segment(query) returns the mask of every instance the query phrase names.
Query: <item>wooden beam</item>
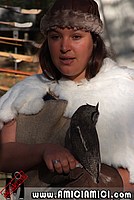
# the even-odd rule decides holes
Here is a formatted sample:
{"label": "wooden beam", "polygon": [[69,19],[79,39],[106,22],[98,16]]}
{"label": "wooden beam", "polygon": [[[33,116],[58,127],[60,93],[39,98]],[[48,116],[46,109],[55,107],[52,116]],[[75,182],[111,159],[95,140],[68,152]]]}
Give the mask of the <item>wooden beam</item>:
{"label": "wooden beam", "polygon": [[21,13],[24,14],[32,14],[36,15],[40,13],[42,10],[40,9],[21,9]]}
{"label": "wooden beam", "polygon": [[38,62],[38,59],[36,55],[35,56],[31,56],[20,54],[11,53],[5,52],[0,51],[0,56],[11,58],[18,60],[27,62],[31,62],[35,63]]}
{"label": "wooden beam", "polygon": [[29,43],[37,48],[40,48],[42,44],[40,43],[36,43],[35,41],[22,39],[14,38],[4,37],[0,36],[0,40],[1,40],[9,41],[14,42],[12,41],[24,43]]}
{"label": "wooden beam", "polygon": [[4,73],[15,74],[19,75],[28,76],[32,75],[34,73],[21,71],[8,69],[2,68],[0,68],[0,73]]}
{"label": "wooden beam", "polygon": [[20,42],[28,42],[30,40],[21,39],[17,38],[13,38],[5,37],[0,36],[0,40],[6,40]]}
{"label": "wooden beam", "polygon": [[31,22],[20,23],[18,22],[10,22],[0,21],[0,24],[12,26],[18,28],[29,28],[33,26],[33,23]]}
{"label": "wooden beam", "polygon": [[3,41],[0,40],[0,43],[3,44],[11,45],[18,46],[24,46],[21,44],[15,43]]}
{"label": "wooden beam", "polygon": [[9,87],[4,86],[0,86],[0,90],[4,91],[8,91],[9,89]]}

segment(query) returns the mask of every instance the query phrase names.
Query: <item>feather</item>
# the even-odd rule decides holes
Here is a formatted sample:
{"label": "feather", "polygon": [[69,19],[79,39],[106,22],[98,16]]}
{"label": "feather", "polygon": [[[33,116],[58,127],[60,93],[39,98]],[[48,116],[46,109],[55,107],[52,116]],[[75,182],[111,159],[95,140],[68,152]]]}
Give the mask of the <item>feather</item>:
{"label": "feather", "polygon": [[98,108],[98,103],[97,106],[93,106],[88,104],[80,106],[77,110],[76,110],[71,119],[69,130],[67,132],[65,139],[65,147],[69,149],[74,156],[82,165],[88,172],[91,176],[94,182],[98,183],[100,171],[101,161],[100,155],[99,142],[98,135],[96,129],[96,125],[99,113]]}

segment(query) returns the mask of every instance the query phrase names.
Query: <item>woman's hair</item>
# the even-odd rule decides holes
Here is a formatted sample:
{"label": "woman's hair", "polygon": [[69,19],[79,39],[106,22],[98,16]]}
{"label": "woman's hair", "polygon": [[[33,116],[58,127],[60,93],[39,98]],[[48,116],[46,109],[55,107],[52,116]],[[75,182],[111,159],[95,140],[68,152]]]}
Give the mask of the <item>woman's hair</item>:
{"label": "woman's hair", "polygon": [[[40,25],[40,29],[43,35],[47,38],[47,37],[46,36],[49,30],[52,30],[58,28],[56,27],[63,28],[71,28],[77,30],[83,30],[91,33],[93,39],[93,43],[94,45],[92,55],[89,61],[86,72],[86,78],[89,79],[95,76],[99,71],[102,65],[103,60],[107,55],[107,51],[104,43],[100,35],[102,32],[103,28],[103,24],[101,20],[97,3],[93,0],[55,0],[54,4],[53,5],[43,17],[42,17]],[[63,76],[58,70],[52,61],[50,53],[48,46],[48,42],[47,39],[46,39],[42,46],[40,50],[39,57],[40,64],[43,71],[43,72],[47,78],[51,79],[58,80]]]}
{"label": "woman's hair", "polygon": [[[89,79],[94,77],[99,71],[102,65],[104,58],[106,58],[108,53],[107,54],[107,50],[103,40],[100,35],[97,34],[93,32],[91,32],[91,33],[93,40],[93,51],[90,59],[87,65],[86,74],[86,79]],[[40,50],[39,55],[39,59],[40,65],[44,74],[48,79],[52,80],[56,80],[58,81],[63,76],[59,70],[56,67],[52,61],[48,45],[48,43],[47,39],[46,39],[43,44]]]}

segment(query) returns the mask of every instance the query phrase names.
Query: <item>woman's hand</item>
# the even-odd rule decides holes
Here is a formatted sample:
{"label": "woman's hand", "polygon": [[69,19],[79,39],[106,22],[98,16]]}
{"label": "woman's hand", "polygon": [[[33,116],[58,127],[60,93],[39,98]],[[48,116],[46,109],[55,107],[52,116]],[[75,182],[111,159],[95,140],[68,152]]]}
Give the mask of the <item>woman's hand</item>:
{"label": "woman's hand", "polygon": [[119,168],[118,167],[118,171],[121,176],[123,181],[124,191],[130,191],[134,192],[134,184],[129,183],[129,179],[130,177],[129,173],[127,169]]}
{"label": "woman's hand", "polygon": [[59,145],[55,144],[45,144],[45,150],[43,154],[43,159],[45,162],[49,170],[53,172],[55,171],[59,173],[68,173],[70,170],[75,168],[78,163],[78,162],[74,157],[69,151],[69,150]]}

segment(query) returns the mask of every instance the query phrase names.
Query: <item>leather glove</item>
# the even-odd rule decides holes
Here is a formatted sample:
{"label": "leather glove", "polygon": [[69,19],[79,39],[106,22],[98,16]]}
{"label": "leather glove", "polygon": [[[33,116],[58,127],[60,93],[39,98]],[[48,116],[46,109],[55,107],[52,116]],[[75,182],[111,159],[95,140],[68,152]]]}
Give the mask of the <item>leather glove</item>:
{"label": "leather glove", "polygon": [[105,189],[113,191],[122,191],[123,189],[123,182],[121,177],[116,169],[112,167],[105,164],[102,164],[101,166],[101,170],[99,178],[99,183],[95,183],[92,178],[90,174],[83,168],[76,168],[73,170],[71,170],[69,174],[63,175],[64,174],[60,175],[58,174],[53,177],[52,180],[51,186],[58,187],[75,187],[92,188]]}

